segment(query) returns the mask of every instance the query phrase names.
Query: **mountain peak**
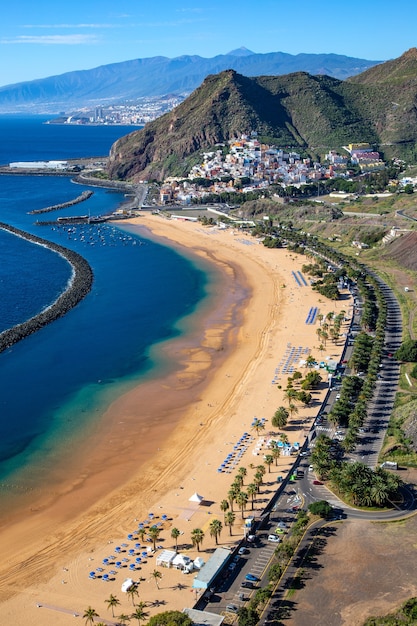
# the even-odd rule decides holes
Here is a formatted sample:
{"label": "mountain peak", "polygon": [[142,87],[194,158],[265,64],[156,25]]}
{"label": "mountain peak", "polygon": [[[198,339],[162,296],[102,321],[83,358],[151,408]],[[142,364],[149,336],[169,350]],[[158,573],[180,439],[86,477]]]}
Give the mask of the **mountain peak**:
{"label": "mountain peak", "polygon": [[401,57],[402,59],[409,60],[413,60],[413,61],[417,60],[417,49],[416,47],[412,47],[414,48],[411,48],[405,52],[403,54]]}
{"label": "mountain peak", "polygon": [[240,57],[249,56],[255,54],[254,52],[250,50],[243,46],[239,48],[238,48],[227,53],[227,56],[231,56]]}

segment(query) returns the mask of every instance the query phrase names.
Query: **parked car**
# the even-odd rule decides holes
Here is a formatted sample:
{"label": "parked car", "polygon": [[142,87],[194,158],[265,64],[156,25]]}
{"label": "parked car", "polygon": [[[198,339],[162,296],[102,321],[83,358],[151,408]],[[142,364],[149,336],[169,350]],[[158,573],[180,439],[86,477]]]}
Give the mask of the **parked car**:
{"label": "parked car", "polygon": [[281,538],[276,535],[269,534],[267,538],[269,542],[279,543],[281,540]]}
{"label": "parked car", "polygon": [[259,582],[260,578],[251,573],[248,573],[245,577],[246,580],[252,582]]}
{"label": "parked car", "polygon": [[313,485],[323,485],[323,482],[322,482],[318,480],[313,480]]}
{"label": "parked car", "polygon": [[253,589],[255,586],[253,582],[245,580],[241,582],[241,587],[246,588]]}
{"label": "parked car", "polygon": [[237,613],[238,611],[238,607],[236,605],[232,604],[228,604],[227,606],[226,604],[226,611],[233,613]]}
{"label": "parked car", "polygon": [[249,549],[245,547],[241,547],[238,551],[238,554],[241,555],[241,556],[246,554],[249,553]]}

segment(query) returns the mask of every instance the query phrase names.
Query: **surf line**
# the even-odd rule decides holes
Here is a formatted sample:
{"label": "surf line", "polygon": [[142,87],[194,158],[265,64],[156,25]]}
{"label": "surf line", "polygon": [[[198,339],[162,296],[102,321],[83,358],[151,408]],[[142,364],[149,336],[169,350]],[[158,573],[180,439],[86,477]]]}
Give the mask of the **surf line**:
{"label": "surf line", "polygon": [[79,303],[91,290],[94,278],[92,268],[84,257],[69,249],[26,232],[4,223],[0,222],[0,228],[26,240],[49,249],[63,257],[71,265],[72,273],[64,291],[60,294],[56,300],[30,319],[0,333],[0,353],[30,335],[59,318],[62,317]]}

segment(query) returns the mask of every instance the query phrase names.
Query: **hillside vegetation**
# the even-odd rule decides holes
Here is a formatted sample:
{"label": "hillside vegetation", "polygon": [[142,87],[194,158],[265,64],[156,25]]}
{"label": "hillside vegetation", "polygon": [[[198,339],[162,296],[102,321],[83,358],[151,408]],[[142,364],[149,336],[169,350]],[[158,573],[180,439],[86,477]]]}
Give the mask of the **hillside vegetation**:
{"label": "hillside vegetation", "polygon": [[199,158],[200,152],[245,133],[257,131],[258,135],[281,147],[293,147],[315,154],[321,154],[329,148],[336,148],[351,142],[370,142],[388,156],[405,155],[410,160],[417,160],[417,112],[415,105],[417,94],[417,50],[412,49],[396,60],[379,65],[353,78],[343,81],[327,76],[313,76],[302,71],[282,76],[245,77],[231,69],[209,76],[187,99],[172,111],[116,142],[110,151],[109,174],[111,178],[142,180],[153,178],[159,180],[169,175],[184,175]]}

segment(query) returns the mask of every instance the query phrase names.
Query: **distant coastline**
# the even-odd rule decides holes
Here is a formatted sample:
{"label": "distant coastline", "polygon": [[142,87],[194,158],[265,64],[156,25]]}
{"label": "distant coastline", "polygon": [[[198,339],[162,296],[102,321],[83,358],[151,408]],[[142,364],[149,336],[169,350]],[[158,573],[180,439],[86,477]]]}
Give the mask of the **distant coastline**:
{"label": "distant coastline", "polygon": [[64,258],[72,266],[72,275],[64,292],[50,305],[44,309],[38,314],[26,321],[0,333],[0,353],[21,340],[64,315],[78,304],[91,290],[93,282],[93,272],[88,262],[79,254],[64,247],[26,232],[4,223],[0,222],[0,228],[25,239],[37,245],[43,246],[55,252]]}

